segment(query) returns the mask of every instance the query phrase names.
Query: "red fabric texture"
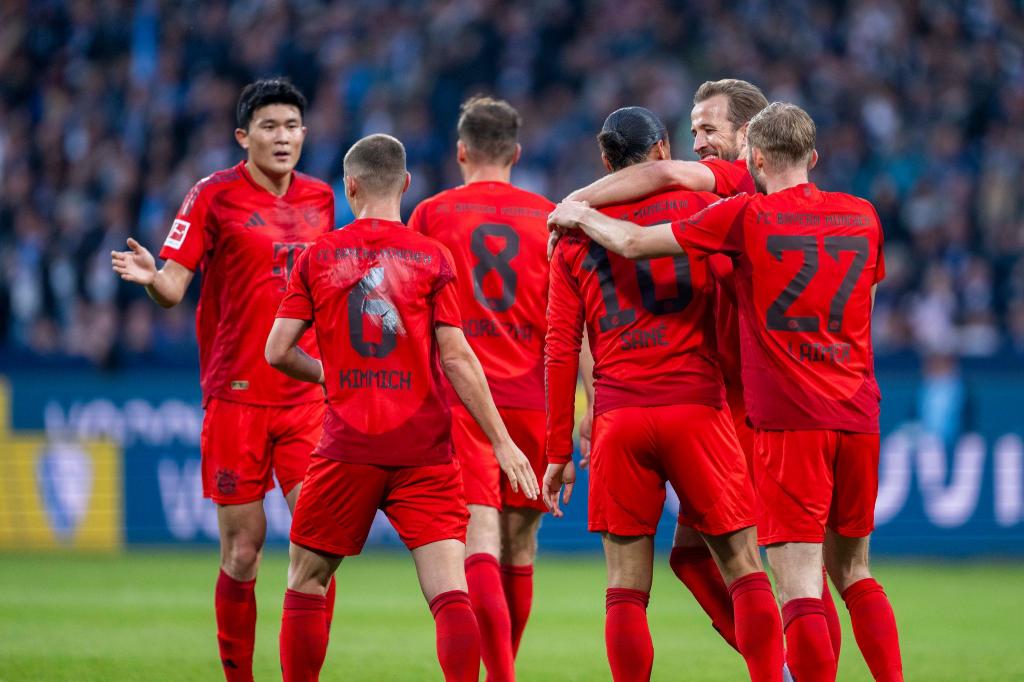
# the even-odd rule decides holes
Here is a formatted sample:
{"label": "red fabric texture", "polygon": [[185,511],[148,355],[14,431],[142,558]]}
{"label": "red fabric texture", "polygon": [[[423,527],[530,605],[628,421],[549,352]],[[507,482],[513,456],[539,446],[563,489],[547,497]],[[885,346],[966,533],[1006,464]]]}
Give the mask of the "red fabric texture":
{"label": "red fabric texture", "polygon": [[903,682],[903,674],[897,626],[891,605],[881,585],[871,577],[855,583],[844,591],[842,595],[851,617],[852,625],[856,641],[875,680],[886,682]]}
{"label": "red fabric texture", "polygon": [[315,682],[323,665],[326,654],[328,639],[327,623],[324,616],[326,601],[325,596],[303,593],[288,589],[285,594],[281,628],[279,640],[281,665],[284,682]]}
{"label": "red fabric texture", "polygon": [[483,663],[492,682],[502,682],[515,679],[510,616],[502,582],[500,568],[496,558],[487,553],[477,553],[465,558],[465,570],[471,603],[480,631],[480,644]]}
{"label": "red fabric texture", "polygon": [[736,641],[735,625],[732,600],[719,570],[707,546],[673,547],[669,560],[670,566],[677,577],[689,590],[711,620],[713,627],[731,647],[738,649]]}
{"label": "red fabric texture", "polygon": [[221,570],[215,587],[215,605],[218,647],[226,680],[230,682],[249,682],[253,680],[252,667],[257,611],[254,589],[256,580],[238,581]]}
{"label": "red fabric texture", "polygon": [[728,587],[733,603],[737,645],[746,662],[752,682],[780,682],[784,657],[782,639],[782,626],[774,595],[766,572],[755,572],[737,579]]}
{"label": "red fabric texture", "polygon": [[650,679],[653,663],[654,651],[647,620],[647,608],[650,593],[626,588],[608,588],[606,592],[606,612],[605,633],[606,647],[613,680],[617,682],[645,682]]}
{"label": "red fabric texture", "polygon": [[503,587],[510,614],[513,655],[517,655],[524,631],[531,611],[533,596],[533,578],[534,570],[532,565],[523,566],[501,565]]}
{"label": "red fabric texture", "polygon": [[453,590],[436,596],[429,605],[435,620],[437,655],[446,682],[477,682],[479,676],[480,658],[480,634],[468,593],[460,590]]}
{"label": "red fabric texture", "polygon": [[782,611],[787,648],[786,659],[789,668],[795,679],[805,682],[833,682],[836,678],[837,667],[825,615],[824,606],[820,598],[796,598],[783,604]]}

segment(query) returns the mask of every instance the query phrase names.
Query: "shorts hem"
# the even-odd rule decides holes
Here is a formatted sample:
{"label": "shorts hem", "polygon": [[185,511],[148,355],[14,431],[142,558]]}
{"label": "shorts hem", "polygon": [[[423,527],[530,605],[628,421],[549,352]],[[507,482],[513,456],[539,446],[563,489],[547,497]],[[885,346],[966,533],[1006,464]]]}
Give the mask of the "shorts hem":
{"label": "shorts hem", "polygon": [[336,545],[307,538],[291,532],[289,540],[293,543],[303,547],[312,551],[317,551],[339,556],[355,556],[361,553],[363,547],[346,546]]}
{"label": "shorts hem", "polygon": [[549,511],[546,505],[542,502],[532,502],[528,500],[523,501],[507,502],[502,505],[501,510],[522,509],[526,509],[538,511],[542,513],[548,513]]}
{"label": "shorts hem", "polygon": [[469,505],[484,506],[496,509],[500,512],[503,506],[500,502],[492,500],[485,500],[469,499],[467,496],[466,501],[467,506]]}
{"label": "shorts hem", "polygon": [[227,497],[215,494],[204,492],[204,498],[209,499],[216,504],[224,506],[236,506],[253,502],[265,499],[266,493],[273,489],[272,487],[256,495],[252,495],[243,497]]}
{"label": "shorts hem", "polygon": [[758,546],[765,546],[786,543],[802,543],[823,544],[824,540],[824,533],[818,535],[777,533],[773,535],[762,537],[758,536]]}
{"label": "shorts hem", "polygon": [[852,529],[840,528],[829,526],[829,529],[843,537],[852,538],[861,538],[868,537],[874,530],[874,526],[867,529]]}
{"label": "shorts hem", "polygon": [[736,523],[731,523],[718,527],[707,526],[703,524],[694,524],[689,526],[705,535],[718,536],[729,534],[755,526],[755,520],[752,518],[740,521]]}
{"label": "shorts hem", "polygon": [[466,538],[465,528],[460,534],[454,536],[451,532],[441,533],[435,536],[429,536],[425,538],[419,538],[409,543],[403,542],[409,551],[425,546],[432,543],[447,540],[456,540],[465,544]]}
{"label": "shorts hem", "polygon": [[304,476],[296,479],[289,484],[278,480],[278,486],[281,490],[282,496],[287,497],[295,488],[297,486],[303,482]]}
{"label": "shorts hem", "polygon": [[607,524],[588,524],[588,531],[596,533],[607,533],[618,536],[629,537],[652,536],[656,534],[656,528],[645,528],[635,526],[624,530],[620,528],[613,529]]}

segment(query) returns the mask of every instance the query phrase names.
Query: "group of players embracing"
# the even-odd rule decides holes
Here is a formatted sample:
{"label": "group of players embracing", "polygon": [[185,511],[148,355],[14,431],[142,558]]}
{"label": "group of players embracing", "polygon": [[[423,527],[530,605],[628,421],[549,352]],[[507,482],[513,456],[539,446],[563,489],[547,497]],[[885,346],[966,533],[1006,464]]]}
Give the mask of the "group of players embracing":
{"label": "group of players embracing", "polygon": [[[609,115],[597,139],[608,174],[558,205],[509,183],[519,155],[519,114],[505,101],[475,96],[461,106],[456,154],[465,184],[422,201],[404,226],[399,207],[410,182],[403,145],[390,135],[368,135],[344,157],[344,191],[356,220],[334,229],[334,194],[326,184],[295,171],[304,138],[305,97],[285,79],[268,79],[247,85],[238,101],[236,138],[248,159],[199,181],[186,197],[160,253],[163,267],[136,241],[112,256],[113,270],[167,308],[181,302],[197,268],[203,272],[197,326],[205,417],[201,440],[204,495],[218,504],[222,565],[215,592],[218,643],[226,680],[251,681],[256,612],[254,586],[266,531],[263,498],[276,478],[293,512],[289,573],[279,640],[284,680],[316,680],[325,661],[335,593],[333,576],[344,557],[359,554],[380,508],[413,555],[422,591],[436,622],[438,660],[446,680],[478,680],[481,658],[491,681],[515,679],[515,658],[531,608],[537,531],[545,508],[558,518],[575,482],[572,436],[581,357],[593,396],[580,432],[590,472],[588,527],[602,535],[608,567],[605,639],[614,680],[649,680],[654,654],[646,614],[653,573],[654,536],[670,482],[681,503],[670,564],[725,641],[743,656],[752,680],[834,680],[841,632],[828,581],[837,588],[849,610],[858,646],[876,680],[903,680],[895,618],[885,593],[868,571],[868,550],[877,486],[880,396],[874,376],[869,327],[875,287],[884,275],[881,228],[874,208],[865,199],[819,190],[807,177],[817,159],[814,122],[794,104],[768,103],[756,85],[731,79],[703,83],[693,99],[692,126],[699,161],[673,161],[666,128],[650,110],[628,106]],[[766,546],[776,592],[762,566],[758,545]]]}

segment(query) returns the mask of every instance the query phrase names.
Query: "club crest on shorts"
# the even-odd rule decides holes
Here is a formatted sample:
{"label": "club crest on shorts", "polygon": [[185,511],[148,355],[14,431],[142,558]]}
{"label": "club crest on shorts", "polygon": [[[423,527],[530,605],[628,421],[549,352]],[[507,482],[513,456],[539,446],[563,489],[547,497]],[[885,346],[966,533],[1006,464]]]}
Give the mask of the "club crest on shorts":
{"label": "club crest on shorts", "polygon": [[215,480],[217,488],[219,494],[224,495],[232,495],[237,492],[238,474],[234,470],[224,469],[218,469],[215,474]]}

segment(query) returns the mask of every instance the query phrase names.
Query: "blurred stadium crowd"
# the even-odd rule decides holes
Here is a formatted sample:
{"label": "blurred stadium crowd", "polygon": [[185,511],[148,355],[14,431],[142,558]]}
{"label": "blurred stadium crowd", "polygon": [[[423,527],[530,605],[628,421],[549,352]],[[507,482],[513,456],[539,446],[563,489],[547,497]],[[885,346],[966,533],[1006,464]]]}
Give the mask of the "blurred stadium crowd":
{"label": "blurred stadium crowd", "polygon": [[630,103],[648,106],[668,123],[677,158],[692,158],[688,116],[693,92],[703,80],[738,76],[760,85],[770,100],[790,100],[808,109],[818,124],[820,163],[812,177],[821,187],[868,196],[878,207],[886,234],[888,278],[878,293],[875,333],[879,358],[990,357],[1024,363],[1024,12],[1013,0],[819,2],[814,0],[657,2],[653,0],[371,0],[270,2],[6,0],[0,7],[0,341],[8,360],[124,366],[141,363],[194,364],[193,307],[163,312],[111,273],[108,254],[131,234],[156,251],[179,203],[195,180],[242,158],[232,136],[234,104],[241,85],[259,76],[287,74],[311,99],[302,169],[338,187],[338,225],[348,218],[340,189],[341,157],[351,142],[369,132],[391,132],[405,141],[414,178],[406,211],[422,197],[459,182],[453,151],[454,124],[461,99],[480,90],[510,99],[524,117],[523,158],[513,180],[556,200],[602,173],[595,135],[608,112]]}

